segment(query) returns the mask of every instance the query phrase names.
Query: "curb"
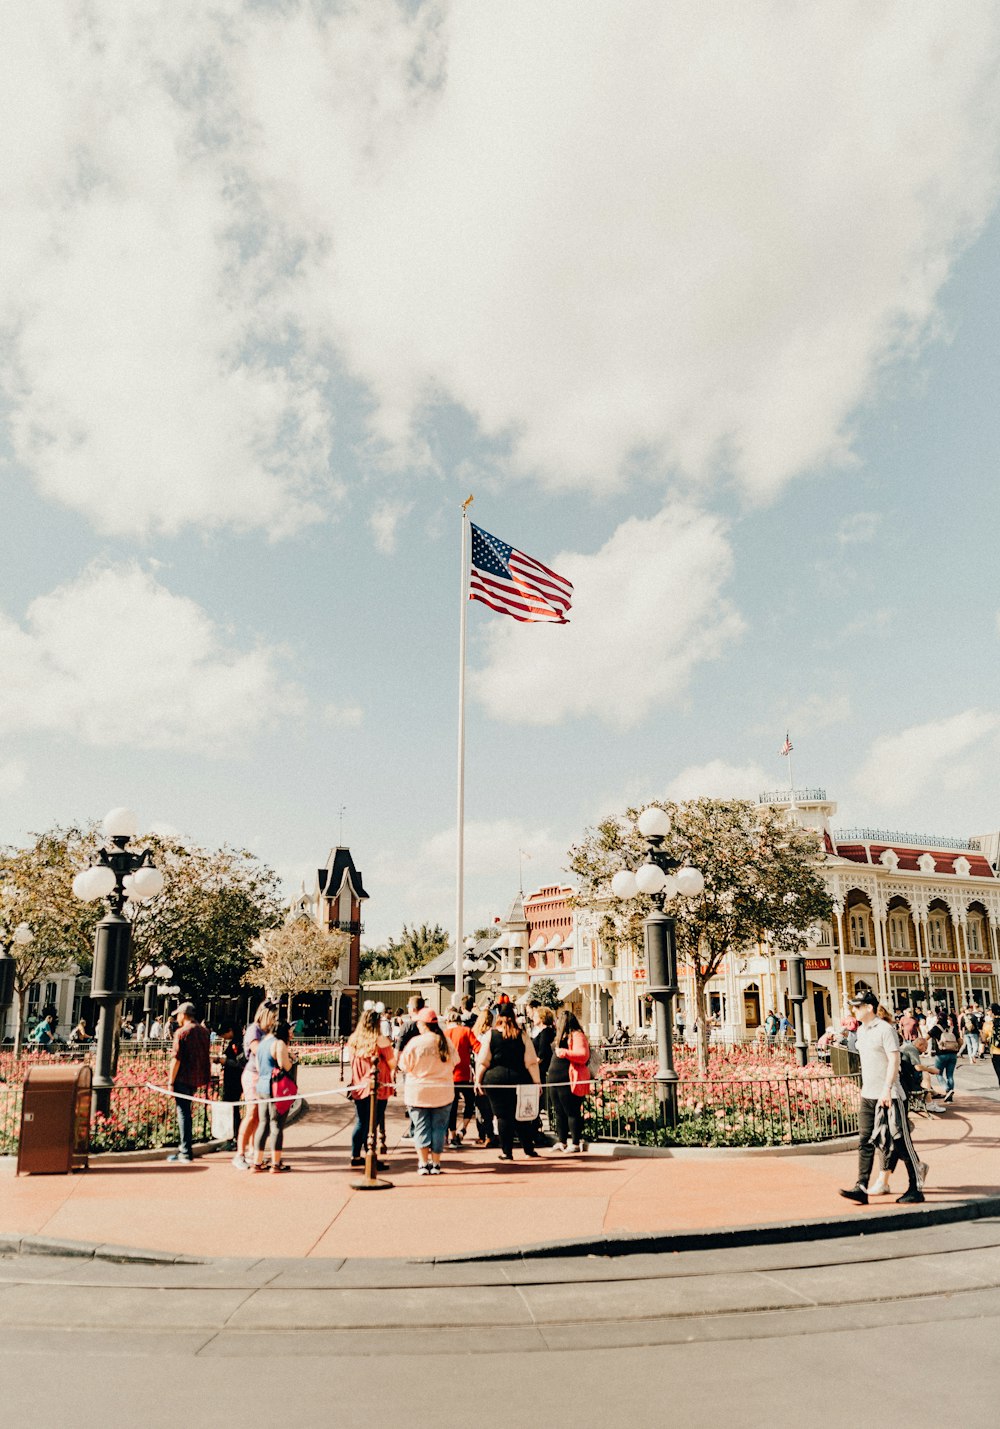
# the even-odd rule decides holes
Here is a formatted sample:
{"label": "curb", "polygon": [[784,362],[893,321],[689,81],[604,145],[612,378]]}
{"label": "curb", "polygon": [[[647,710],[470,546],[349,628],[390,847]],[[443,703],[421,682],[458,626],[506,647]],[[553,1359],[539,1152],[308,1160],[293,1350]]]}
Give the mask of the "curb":
{"label": "curb", "polygon": [[854,1235],[858,1237],[996,1217],[1000,1216],[1000,1195],[974,1201],[954,1202],[901,1212],[882,1212],[868,1219],[861,1219],[863,1211],[841,1219],[789,1221],[746,1226],[662,1233],[624,1232],[605,1236],[550,1241],[534,1245],[466,1254],[422,1258],[414,1263],[446,1264],[515,1261],[591,1256],[608,1257],[736,1248],[756,1244],[777,1244],[818,1241]]}
{"label": "curb", "polygon": [[[379,1265],[387,1268],[397,1265],[447,1265],[489,1263],[531,1262],[548,1259],[596,1257],[609,1258],[706,1250],[723,1250],[752,1245],[779,1245],[868,1236],[1000,1217],[1000,1195],[976,1201],[946,1203],[903,1212],[885,1212],[864,1220],[861,1211],[848,1218],[778,1222],[758,1225],[663,1233],[625,1232],[607,1236],[547,1241],[535,1245],[444,1256],[379,1258]],[[117,1245],[58,1239],[37,1235],[0,1234],[0,1258],[40,1255],[126,1264],[165,1265],[210,1265],[233,1257],[196,1257]],[[349,1267],[353,1260],[348,1256],[341,1263]],[[310,1263],[307,1257],[300,1258],[303,1264]]]}

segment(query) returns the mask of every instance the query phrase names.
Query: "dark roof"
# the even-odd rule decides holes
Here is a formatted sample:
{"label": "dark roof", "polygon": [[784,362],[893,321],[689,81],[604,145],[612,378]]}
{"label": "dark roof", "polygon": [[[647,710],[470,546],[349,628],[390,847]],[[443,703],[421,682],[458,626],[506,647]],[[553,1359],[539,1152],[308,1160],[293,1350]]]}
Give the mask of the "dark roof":
{"label": "dark roof", "polygon": [[837,855],[852,862],[873,864],[881,867],[881,854],[888,849],[892,849],[898,857],[898,867],[900,871],[919,871],[918,860],[923,853],[930,852],[935,861],[937,873],[954,874],[956,859],[964,857],[970,866],[970,878],[994,878],[995,874],[987,859],[982,854],[975,852],[945,852],[935,848],[929,849],[898,844],[849,842],[837,844]]}
{"label": "dark roof", "polygon": [[326,867],[318,869],[317,874],[320,892],[330,898],[336,897],[340,890],[344,879],[345,871],[349,876],[350,882],[359,900],[366,900],[370,897],[364,889],[361,874],[354,864],[349,849],[339,846],[332,851]]}

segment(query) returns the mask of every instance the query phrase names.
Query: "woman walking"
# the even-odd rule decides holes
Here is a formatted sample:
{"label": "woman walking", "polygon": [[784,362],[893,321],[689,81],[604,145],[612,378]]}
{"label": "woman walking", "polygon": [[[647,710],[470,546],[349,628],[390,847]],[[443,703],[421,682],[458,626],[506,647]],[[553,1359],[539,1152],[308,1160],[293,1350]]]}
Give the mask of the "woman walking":
{"label": "woman walking", "polygon": [[264,1171],[263,1150],[267,1143],[271,1158],[270,1169],[272,1173],[287,1171],[291,1169],[282,1159],[283,1131],[291,1105],[286,1105],[282,1110],[280,1103],[276,1102],[273,1084],[276,1072],[292,1072],[294,1061],[289,1044],[291,1036],[288,1020],[276,1021],[273,1033],[265,1037],[257,1044],[256,1055],[258,1078],[256,1090],[258,1099],[259,1121],[254,1141],[255,1154],[252,1169],[257,1172]]}
{"label": "woman walking", "polygon": [[557,1140],[553,1149],[573,1153],[582,1152],[582,1113],[583,1099],[590,1090],[589,1066],[590,1052],[589,1042],[572,1010],[562,1009],[558,1015],[547,1079],[550,1109],[554,1116]]}
{"label": "woman walking", "polygon": [[934,1050],[935,1061],[940,1079],[945,1087],[943,1099],[946,1103],[953,1101],[955,1092],[955,1070],[960,1044],[957,1020],[952,1012],[939,1011],[936,1025],[929,1030],[929,1037]]}
{"label": "woman walking", "polygon": [[454,1095],[453,1069],[458,1059],[455,1050],[440,1027],[436,1011],[425,1006],[416,1013],[417,1034],[409,1039],[398,1056],[398,1071],[404,1075],[404,1100],[410,1115],[420,1175],[437,1175],[441,1173],[441,1153],[444,1147]]}
{"label": "woman walking", "polygon": [[513,1004],[504,1001],[497,1006],[495,1027],[482,1042],[476,1064],[476,1088],[479,1092],[485,1087],[497,1124],[501,1148],[499,1160],[512,1161],[514,1137],[518,1135],[525,1156],[535,1158],[538,1154],[534,1147],[534,1122],[516,1120],[517,1086],[531,1082],[540,1086],[537,1055],[528,1035],[518,1027]]}
{"label": "woman walking", "polygon": [[278,1016],[278,1006],[272,999],[265,999],[257,1008],[253,1020],[246,1029],[243,1040],[243,1053],[245,1060],[241,1078],[242,1099],[246,1110],[240,1124],[237,1136],[237,1148],[232,1164],[239,1170],[249,1170],[254,1160],[251,1151],[254,1137],[259,1124],[259,1110],[257,1102],[257,1085],[259,1077],[256,1052],[260,1041],[274,1031]]}
{"label": "woman walking", "polygon": [[391,1040],[381,1030],[381,1018],[377,1010],[364,1011],[347,1045],[351,1055],[350,1088],[347,1095],[354,1102],[355,1122],[352,1135],[351,1167],[360,1167],[363,1163],[363,1154],[371,1123],[371,1091],[373,1070],[377,1061],[378,1075],[378,1091],[375,1112],[375,1128],[384,1150],[386,1101],[392,1095],[395,1062]]}

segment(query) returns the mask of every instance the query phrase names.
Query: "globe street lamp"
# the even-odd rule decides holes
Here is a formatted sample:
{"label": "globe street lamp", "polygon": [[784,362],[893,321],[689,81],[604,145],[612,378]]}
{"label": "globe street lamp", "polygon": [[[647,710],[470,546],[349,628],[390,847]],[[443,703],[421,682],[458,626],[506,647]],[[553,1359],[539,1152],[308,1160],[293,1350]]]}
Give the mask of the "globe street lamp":
{"label": "globe street lamp", "polygon": [[[467,936],[463,943],[464,955],[462,963],[462,967],[465,974],[464,989],[465,994],[474,997],[475,993],[475,974],[479,961],[472,956],[477,941],[472,936]],[[460,990],[456,988],[455,1006],[460,1005],[461,995]]]}
{"label": "globe street lamp", "polygon": [[676,1073],[673,1063],[672,1026],[672,1003],[678,993],[675,922],[663,912],[666,901],[675,897],[696,897],[704,891],[704,878],[701,872],[666,852],[663,846],[671,827],[670,816],[658,806],[649,806],[639,817],[636,827],[646,843],[646,858],[635,872],[624,869],[615,874],[610,885],[617,898],[630,899],[641,893],[650,897],[652,908],[643,923],[649,994],[654,998],[658,1067],[655,1078],[667,1123],[673,1127],[677,1119]]}
{"label": "globe street lamp", "polygon": [[102,826],[111,846],[98,850],[97,863],[77,874],[72,885],[74,894],[83,901],[107,900],[108,911],[97,925],[92,974],[91,999],[99,1004],[93,1086],[95,1112],[109,1113],[111,1099],[115,1009],[127,992],[131,942],[131,924],[123,915],[124,903],[145,901],[161,893],[164,882],[162,873],[154,866],[151,849],[136,854],[125,846],[137,831],[137,817],[128,808],[115,808],[105,818]]}
{"label": "globe street lamp", "polygon": [[155,966],[147,962],[139,972],[139,979],[144,982],[143,1013],[147,1039],[148,1041],[151,1024],[155,1014],[157,998],[161,991],[157,984],[167,983],[174,973],[165,963]]}
{"label": "globe street lamp", "polygon": [[[15,957],[8,948],[0,948],[0,1042],[2,1040],[7,1014],[13,1001],[16,967]],[[11,943],[20,947],[27,947],[33,940],[34,934],[28,925],[23,922],[16,926],[11,935]]]}

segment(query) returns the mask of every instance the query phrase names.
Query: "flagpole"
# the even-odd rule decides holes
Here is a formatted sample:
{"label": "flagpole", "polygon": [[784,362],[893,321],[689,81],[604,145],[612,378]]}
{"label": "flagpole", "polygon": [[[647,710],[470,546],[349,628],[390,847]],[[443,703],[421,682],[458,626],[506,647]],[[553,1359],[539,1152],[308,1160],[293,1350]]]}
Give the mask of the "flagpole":
{"label": "flagpole", "polygon": [[471,494],[462,505],[461,537],[460,636],[458,711],[456,853],[455,979],[455,1002],[458,1006],[464,990],[463,972],[464,948],[464,796],[465,774],[465,681],[468,590],[469,528],[468,509],[474,499]]}

